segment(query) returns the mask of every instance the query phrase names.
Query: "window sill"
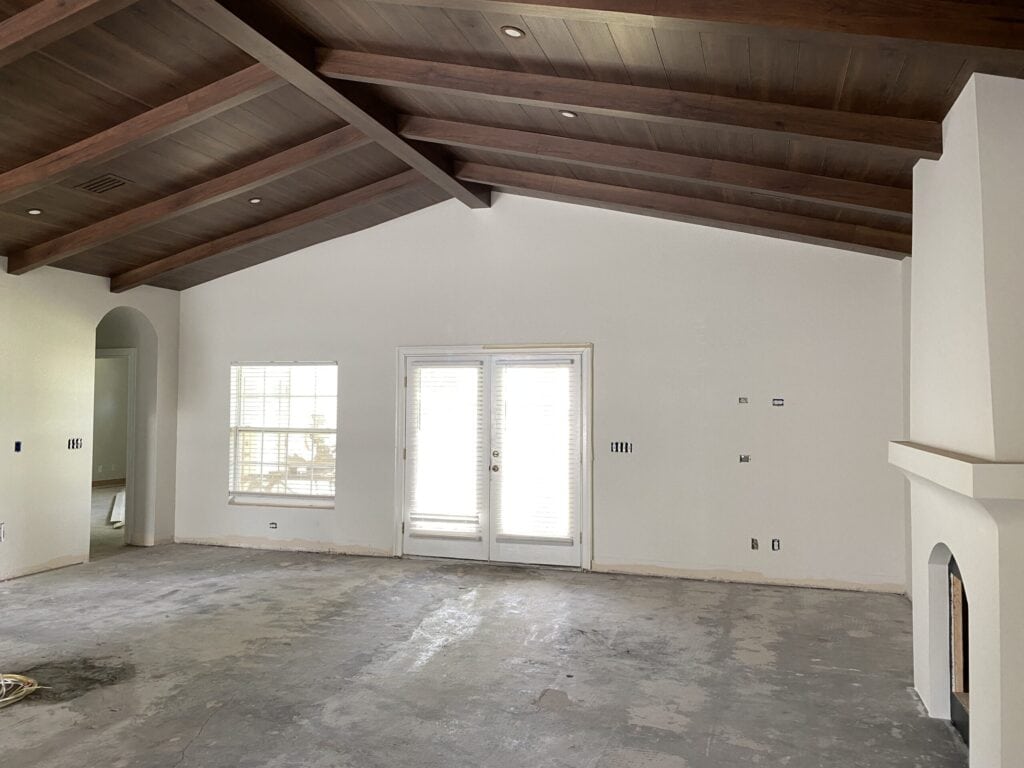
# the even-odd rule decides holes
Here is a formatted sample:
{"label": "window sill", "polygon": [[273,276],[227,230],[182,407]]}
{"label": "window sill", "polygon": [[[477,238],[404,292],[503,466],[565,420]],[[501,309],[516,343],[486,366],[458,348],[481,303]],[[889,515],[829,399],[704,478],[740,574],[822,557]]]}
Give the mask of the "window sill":
{"label": "window sill", "polygon": [[290,497],[247,495],[242,496],[234,495],[228,495],[228,505],[263,507],[287,508],[333,509],[337,506],[334,498],[311,497]]}

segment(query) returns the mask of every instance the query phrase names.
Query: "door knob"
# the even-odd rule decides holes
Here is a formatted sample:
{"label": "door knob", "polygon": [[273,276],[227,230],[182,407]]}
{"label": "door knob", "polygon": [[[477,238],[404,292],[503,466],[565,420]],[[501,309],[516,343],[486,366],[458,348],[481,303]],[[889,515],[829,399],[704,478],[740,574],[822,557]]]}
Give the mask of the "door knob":
{"label": "door knob", "polygon": [[497,450],[493,450],[492,453],[492,457],[494,457],[496,458],[500,456],[500,452]]}
{"label": "door knob", "polygon": [[495,464],[490,466],[490,468],[492,472],[498,472],[500,468],[499,465]]}

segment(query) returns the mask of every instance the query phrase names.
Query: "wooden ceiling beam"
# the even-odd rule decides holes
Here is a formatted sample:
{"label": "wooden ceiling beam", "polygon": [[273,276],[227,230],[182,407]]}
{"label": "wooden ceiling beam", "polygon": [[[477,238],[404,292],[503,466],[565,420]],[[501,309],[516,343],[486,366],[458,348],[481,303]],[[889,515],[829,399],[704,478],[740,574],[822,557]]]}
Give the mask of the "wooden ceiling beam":
{"label": "wooden ceiling beam", "polygon": [[0,67],[5,66],[58,40],[90,25],[133,4],[136,0],[40,0],[24,10],[0,22]]}
{"label": "wooden ceiling beam", "polygon": [[619,171],[646,176],[699,183],[717,187],[765,193],[784,198],[881,213],[909,219],[912,213],[912,190],[752,165],[608,143],[417,116],[403,115],[399,120],[399,134],[408,139],[525,157],[560,161],[580,166]]}
{"label": "wooden ceiling beam", "polygon": [[488,184],[498,190],[555,200],[579,203],[608,209],[689,222],[786,239],[819,244],[899,259],[911,254],[911,238],[909,234],[834,221],[630,187],[623,187],[570,178],[473,163],[456,165],[459,178]]}
{"label": "wooden ceiling beam", "polygon": [[415,170],[408,170],[382,180],[286,215],[222,237],[112,277],[110,285],[112,292],[119,293],[151,281],[167,273],[213,257],[228,254],[271,239],[290,231],[333,215],[378,202],[416,185],[428,183],[426,179]]}
{"label": "wooden ceiling beam", "polygon": [[385,149],[470,208],[487,208],[491,202],[488,188],[461,182],[453,176],[450,159],[443,155],[424,151],[401,138],[393,129],[394,115],[378,104],[370,104],[322,77],[315,70],[316,44],[302,34],[268,4],[246,0],[171,0],[180,8],[275,72],[283,79],[332,112],[356,127]]}
{"label": "wooden ceiling beam", "polygon": [[0,204],[29,194],[49,185],[63,180],[82,167],[102,163],[158,140],[255,98],[283,85],[273,72],[257,64],[141,114],[106,130],[23,165],[0,174]]}
{"label": "wooden ceiling beam", "polygon": [[162,223],[238,195],[336,155],[348,152],[370,143],[369,139],[351,125],[324,135],[219,177],[100,221],[52,240],[10,255],[8,261],[8,274],[23,274],[37,268],[48,265],[154,225]]}
{"label": "wooden ceiling beam", "polygon": [[1001,3],[950,0],[835,0],[824,4],[821,0],[608,0],[532,0],[525,2],[498,0],[375,0],[376,3],[532,16],[737,35],[774,35],[804,42],[890,48],[923,48],[968,57],[1021,61],[1024,50],[1024,7]]}
{"label": "wooden ceiling beam", "polygon": [[568,110],[675,125],[714,125],[734,130],[759,132],[898,152],[917,158],[937,159],[941,154],[941,125],[937,122],[767,102],[731,97],[494,69],[343,50],[322,49],[319,54],[319,71],[327,77],[434,92],[457,94],[494,101]]}

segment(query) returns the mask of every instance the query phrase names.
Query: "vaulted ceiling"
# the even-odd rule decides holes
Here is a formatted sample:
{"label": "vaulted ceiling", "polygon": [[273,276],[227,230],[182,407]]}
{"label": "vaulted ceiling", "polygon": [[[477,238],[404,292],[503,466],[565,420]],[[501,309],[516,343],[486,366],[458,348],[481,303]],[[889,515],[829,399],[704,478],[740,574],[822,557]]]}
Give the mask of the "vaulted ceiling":
{"label": "vaulted ceiling", "polygon": [[0,249],[15,275],[49,265],[110,277],[112,291],[146,284],[181,290],[317,242],[351,233],[454,197],[470,209],[488,207],[492,189],[819,243],[900,259],[910,252],[913,164],[942,154],[941,120],[972,72],[1024,77],[1024,7],[1016,0],[839,0],[533,0],[0,0]]}

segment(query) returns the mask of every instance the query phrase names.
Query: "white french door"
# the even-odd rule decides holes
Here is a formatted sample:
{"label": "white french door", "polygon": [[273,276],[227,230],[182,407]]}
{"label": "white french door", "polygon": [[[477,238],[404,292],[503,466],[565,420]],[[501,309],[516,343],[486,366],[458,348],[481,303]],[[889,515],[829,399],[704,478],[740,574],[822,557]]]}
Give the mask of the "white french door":
{"label": "white french door", "polygon": [[585,426],[583,420],[583,352],[562,352],[407,355],[405,361],[403,552],[416,555],[573,566],[582,565],[582,522]]}

